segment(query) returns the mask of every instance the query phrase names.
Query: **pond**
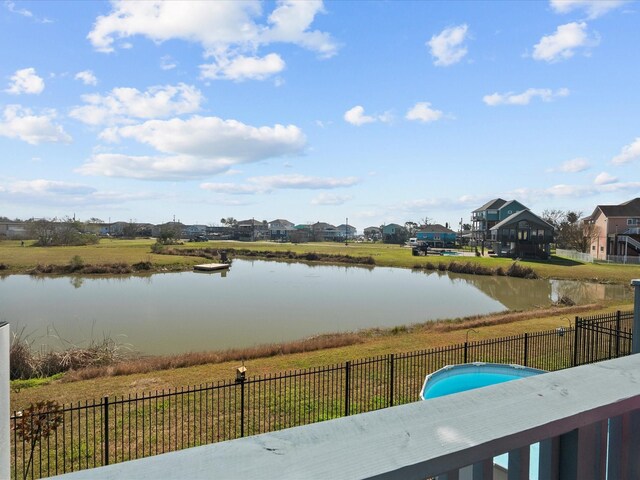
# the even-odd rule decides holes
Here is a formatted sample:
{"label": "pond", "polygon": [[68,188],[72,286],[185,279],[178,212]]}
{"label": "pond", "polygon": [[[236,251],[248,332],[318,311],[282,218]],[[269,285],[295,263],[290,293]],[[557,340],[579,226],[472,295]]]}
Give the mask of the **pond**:
{"label": "pond", "polygon": [[588,303],[606,299],[631,300],[632,292],[624,285],[606,285],[554,280],[525,280],[516,278],[464,275],[380,267],[326,266],[235,259],[229,272],[207,273],[186,272],[124,277],[35,277],[24,275],[5,276],[0,279],[0,320],[9,321],[13,332],[22,332],[35,346],[44,345],[63,349],[71,344],[86,346],[90,338],[99,342],[106,336],[145,354],[166,354],[242,347],[300,339],[322,333],[351,331],[373,327],[390,327],[465,316],[548,305],[565,294],[577,303]]}

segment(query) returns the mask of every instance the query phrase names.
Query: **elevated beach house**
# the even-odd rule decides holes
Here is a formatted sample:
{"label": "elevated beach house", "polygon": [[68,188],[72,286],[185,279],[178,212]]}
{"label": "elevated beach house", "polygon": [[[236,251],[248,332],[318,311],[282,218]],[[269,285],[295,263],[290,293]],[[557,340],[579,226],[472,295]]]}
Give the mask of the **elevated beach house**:
{"label": "elevated beach house", "polygon": [[553,241],[554,227],[529,210],[525,209],[514,213],[490,228],[490,244],[497,256],[505,256],[515,258],[534,258],[547,259],[550,255],[550,245]]}
{"label": "elevated beach house", "polygon": [[588,251],[597,260],[609,260],[609,256],[640,256],[640,196],[618,205],[598,205],[590,216],[582,220],[588,225],[593,225],[592,232],[589,236],[590,245]]}
{"label": "elevated beach house", "polygon": [[426,242],[429,246],[438,248],[439,247],[451,247],[455,246],[457,235],[453,230],[439,224],[435,224],[431,225],[422,226],[416,233],[416,240]]}
{"label": "elevated beach house", "polygon": [[507,201],[499,197],[488,202],[472,212],[472,226],[471,239],[476,245],[480,245],[491,238],[491,228],[508,217],[517,212],[527,209],[527,207],[515,200]]}
{"label": "elevated beach house", "polygon": [[282,241],[289,241],[291,233],[296,231],[295,224],[285,219],[277,219],[269,222],[269,231],[271,240]]}

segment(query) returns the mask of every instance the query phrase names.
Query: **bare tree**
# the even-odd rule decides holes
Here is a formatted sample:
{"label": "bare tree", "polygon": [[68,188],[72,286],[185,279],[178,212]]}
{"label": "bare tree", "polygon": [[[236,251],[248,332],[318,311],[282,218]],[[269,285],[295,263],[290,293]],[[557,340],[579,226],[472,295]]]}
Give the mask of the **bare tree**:
{"label": "bare tree", "polygon": [[407,221],[404,225],[405,229],[406,229],[409,236],[412,237],[414,236],[418,228],[418,224],[415,222],[411,221]]}
{"label": "bare tree", "polygon": [[421,225],[419,226],[427,226],[432,224],[433,220],[434,219],[427,216],[424,216],[423,218],[419,220],[419,221]]}
{"label": "bare tree", "polygon": [[56,229],[56,217],[50,220],[44,219],[32,220],[28,222],[27,231],[30,237],[36,240],[35,246],[48,246],[52,245],[55,237]]}
{"label": "bare tree", "polygon": [[597,228],[592,223],[581,221],[582,212],[578,211],[565,211],[557,209],[544,210],[541,217],[555,228],[555,242],[558,247],[572,249],[580,252],[587,253],[592,240],[597,236]]}

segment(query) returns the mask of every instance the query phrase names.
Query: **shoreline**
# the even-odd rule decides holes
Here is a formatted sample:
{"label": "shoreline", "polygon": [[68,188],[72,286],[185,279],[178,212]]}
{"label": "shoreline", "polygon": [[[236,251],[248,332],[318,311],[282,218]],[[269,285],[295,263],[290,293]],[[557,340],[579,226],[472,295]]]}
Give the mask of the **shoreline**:
{"label": "shoreline", "polygon": [[[629,309],[629,304],[592,304],[567,307],[558,306],[524,311],[515,311],[430,322],[383,329],[375,328],[340,334],[316,336],[301,341],[267,345],[248,349],[237,349],[220,352],[196,352],[180,355],[142,358],[137,361],[126,361],[112,367],[95,367],[95,371],[79,370],[50,378],[12,382],[11,408],[22,408],[28,403],[48,399],[56,399],[61,402],[82,401],[107,395],[121,395],[148,392],[156,389],[177,388],[233,378],[236,367],[242,362],[249,370],[251,375],[272,374],[339,363],[347,360],[461,344],[467,339],[484,340],[530,332],[554,329],[560,326],[570,326],[574,317]],[[319,340],[313,347],[313,339]],[[104,376],[95,377],[101,371]]]}

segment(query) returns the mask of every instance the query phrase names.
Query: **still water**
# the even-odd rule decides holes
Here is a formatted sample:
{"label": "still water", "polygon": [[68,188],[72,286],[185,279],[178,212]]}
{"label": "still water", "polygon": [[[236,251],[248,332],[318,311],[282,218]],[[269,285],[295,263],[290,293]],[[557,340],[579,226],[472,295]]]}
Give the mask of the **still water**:
{"label": "still water", "polygon": [[105,335],[146,354],[164,354],[241,347],[300,339],[320,333],[352,331],[364,328],[406,325],[433,320],[548,305],[562,295],[567,295],[577,303],[587,303],[605,299],[632,299],[632,292],[623,285],[601,285],[570,281],[536,280],[451,274],[438,272],[414,272],[406,269],[321,266],[235,259],[229,272],[207,273],[186,272],[115,278],[6,276],[0,279],[0,320],[9,321],[13,332],[23,331],[35,346],[42,344],[61,349],[72,344],[86,346],[89,339],[100,341]]}

